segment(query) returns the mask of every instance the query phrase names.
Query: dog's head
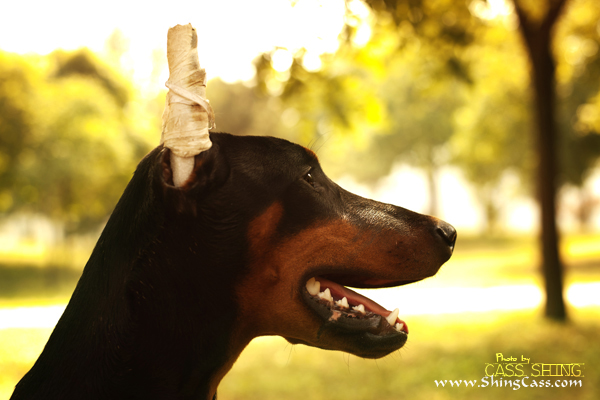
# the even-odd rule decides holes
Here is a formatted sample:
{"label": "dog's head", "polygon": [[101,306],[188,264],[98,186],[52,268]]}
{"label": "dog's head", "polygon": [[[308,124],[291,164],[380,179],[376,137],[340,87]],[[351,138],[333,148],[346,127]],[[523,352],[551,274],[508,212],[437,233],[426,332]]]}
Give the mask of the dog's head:
{"label": "dog's head", "polygon": [[280,139],[265,137],[238,137],[225,134],[211,134],[212,148],[196,156],[194,172],[182,187],[174,187],[171,177],[170,151],[160,146],[142,160],[104,229],[70,301],[38,361],[16,388],[16,398],[213,398],[219,382],[248,343],[259,335],[281,335],[289,341],[376,358],[398,349],[406,342],[408,329],[399,316],[345,287],[374,288],[402,285],[432,276],[452,254],[456,233],[450,225],[436,219],[353,195],[333,183],[322,171],[314,152]]}
{"label": "dog's head", "polygon": [[[263,335],[281,335],[292,343],[301,343],[326,349],[341,350],[364,357],[378,358],[402,347],[407,339],[408,328],[404,322],[373,301],[347,288],[377,288],[398,286],[433,276],[452,253],[456,237],[455,229],[445,222],[398,207],[366,199],[345,191],[326,176],[312,151],[284,140],[266,137],[237,137],[225,134],[212,134],[213,147],[196,157],[196,167],[189,181],[181,188],[169,187],[168,151],[163,157],[163,180],[173,204],[169,219],[178,220],[177,226],[189,226],[188,239],[178,238],[180,242],[192,239],[203,248],[195,252],[219,271],[203,272],[233,300],[236,310],[234,330],[246,340]],[[227,279],[233,287],[231,293],[224,287]]]}

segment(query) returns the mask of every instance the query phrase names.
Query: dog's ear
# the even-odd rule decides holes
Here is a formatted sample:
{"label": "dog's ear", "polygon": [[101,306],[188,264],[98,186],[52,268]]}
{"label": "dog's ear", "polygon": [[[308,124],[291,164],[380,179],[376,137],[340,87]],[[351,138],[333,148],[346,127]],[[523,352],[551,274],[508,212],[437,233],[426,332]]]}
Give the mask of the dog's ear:
{"label": "dog's ear", "polygon": [[206,150],[195,156],[195,163],[194,168],[187,181],[182,185],[178,187],[174,185],[170,163],[171,151],[168,149],[164,149],[161,161],[162,177],[162,185],[167,203],[179,213],[189,213],[196,214],[196,206],[198,202],[213,190],[217,190],[220,186],[224,184],[230,174],[229,165],[217,143],[213,143],[210,149]]}

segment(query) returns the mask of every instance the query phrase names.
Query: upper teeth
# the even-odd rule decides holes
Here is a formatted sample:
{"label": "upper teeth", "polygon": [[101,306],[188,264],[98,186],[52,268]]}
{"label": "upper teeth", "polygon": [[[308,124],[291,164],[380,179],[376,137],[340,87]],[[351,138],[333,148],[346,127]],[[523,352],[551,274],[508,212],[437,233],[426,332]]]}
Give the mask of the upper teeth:
{"label": "upper teeth", "polygon": [[318,281],[313,277],[306,283],[306,287],[309,293],[313,296],[315,296],[319,294],[320,290],[320,282]]}
{"label": "upper teeth", "polygon": [[388,322],[391,326],[395,326],[396,325],[396,321],[399,314],[399,310],[397,307],[395,310],[391,312],[387,318],[386,318]]}
{"label": "upper teeth", "polygon": [[343,297],[342,300],[339,300],[334,303],[339,306],[344,308],[348,308],[350,307],[346,297]]}
{"label": "upper teeth", "polygon": [[366,313],[364,305],[360,304],[357,306],[351,308],[354,310],[360,312],[364,314]]}
{"label": "upper teeth", "polygon": [[328,301],[333,302],[333,298],[331,295],[329,288],[328,288],[323,292],[319,293],[318,296],[320,298]]}
{"label": "upper teeth", "polygon": [[[317,296],[318,298],[323,299],[340,307],[345,308],[351,308],[346,297],[344,297],[340,300],[334,301],[329,288],[327,288],[321,293],[320,288],[321,284],[313,276],[306,284],[307,291],[313,296]],[[399,313],[399,309],[397,308],[386,317],[387,322],[399,332],[403,331],[404,324],[397,321]],[[352,309],[363,314],[367,311],[362,303],[357,306],[352,307]]]}

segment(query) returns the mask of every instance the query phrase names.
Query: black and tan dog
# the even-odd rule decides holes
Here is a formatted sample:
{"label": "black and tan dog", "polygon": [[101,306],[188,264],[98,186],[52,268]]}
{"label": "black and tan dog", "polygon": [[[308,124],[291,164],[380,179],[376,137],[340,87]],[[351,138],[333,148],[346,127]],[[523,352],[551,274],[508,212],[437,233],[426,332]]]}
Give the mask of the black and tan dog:
{"label": "black and tan dog", "polygon": [[313,152],[290,142],[268,137],[242,137],[211,133],[212,148],[196,157],[194,172],[184,187],[173,187],[168,152],[160,146],[143,159],[116,207],[95,248],[72,297],[39,359],[17,386],[12,399],[211,399],[216,396],[217,385],[252,338],[263,335],[281,335],[291,342],[347,352],[363,357],[379,358],[402,347],[407,339],[408,327],[393,313],[345,287],[372,288],[399,286],[432,276],[452,254],[457,232],[447,223],[397,207],[361,198],[340,188],[325,176]]}

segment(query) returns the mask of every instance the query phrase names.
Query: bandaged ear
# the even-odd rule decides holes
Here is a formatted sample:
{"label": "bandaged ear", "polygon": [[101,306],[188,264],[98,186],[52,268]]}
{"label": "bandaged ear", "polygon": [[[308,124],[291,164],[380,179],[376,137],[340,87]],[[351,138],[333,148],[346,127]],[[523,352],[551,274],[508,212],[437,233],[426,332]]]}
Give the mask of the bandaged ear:
{"label": "bandaged ear", "polygon": [[189,178],[194,166],[194,156],[210,148],[209,129],[214,128],[214,114],[206,96],[206,75],[205,70],[200,68],[197,49],[198,38],[195,30],[190,24],[178,25],[169,29],[167,40],[167,55],[170,75],[166,85],[169,89],[163,116],[161,143],[171,151],[171,167],[175,186],[182,186]]}

